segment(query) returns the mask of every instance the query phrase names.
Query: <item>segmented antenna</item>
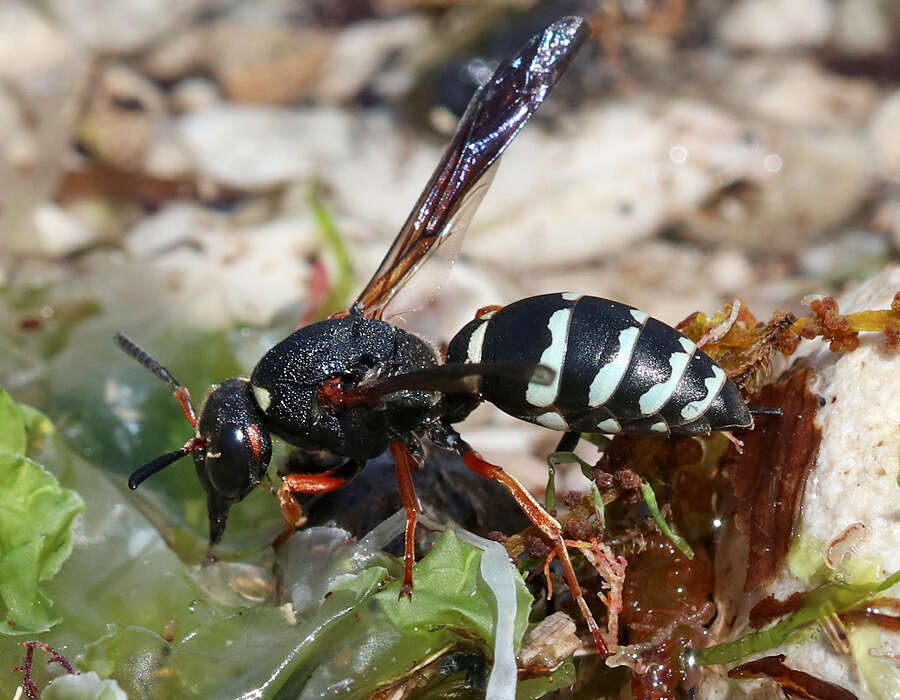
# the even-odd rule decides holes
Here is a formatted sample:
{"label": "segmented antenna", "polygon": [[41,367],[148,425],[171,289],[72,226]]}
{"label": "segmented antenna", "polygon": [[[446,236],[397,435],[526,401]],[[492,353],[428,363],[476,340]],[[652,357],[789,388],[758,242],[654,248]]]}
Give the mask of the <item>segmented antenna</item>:
{"label": "segmented antenna", "polygon": [[172,390],[175,398],[178,402],[191,426],[196,429],[198,422],[196,414],[188,389],[179,383],[163,365],[122,333],[118,332],[114,337],[114,342],[127,354],[151,372],[157,377],[168,384]]}
{"label": "segmented antenna", "polygon": [[[187,388],[181,385],[164,366],[122,333],[116,333],[113,340],[123,351],[151,372],[157,377],[168,384],[192,427],[196,430],[198,422],[194,408]],[[144,481],[151,476],[191,453],[204,448],[206,441],[198,436],[194,436],[182,448],[162,455],[141,466],[130,475],[128,482],[129,489],[134,490]]]}
{"label": "segmented antenna", "polygon": [[181,385],[162,364],[138,346],[130,339],[119,331],[114,337],[114,341],[123,351],[134,359],[160,379],[164,381],[172,388],[173,392],[179,389]]}
{"label": "segmented antenna", "polygon": [[180,449],[167,453],[156,458],[134,471],[129,478],[128,485],[131,490],[135,490],[141,483],[154,474],[169,466],[176,461],[189,454],[190,450],[186,448],[180,448]]}

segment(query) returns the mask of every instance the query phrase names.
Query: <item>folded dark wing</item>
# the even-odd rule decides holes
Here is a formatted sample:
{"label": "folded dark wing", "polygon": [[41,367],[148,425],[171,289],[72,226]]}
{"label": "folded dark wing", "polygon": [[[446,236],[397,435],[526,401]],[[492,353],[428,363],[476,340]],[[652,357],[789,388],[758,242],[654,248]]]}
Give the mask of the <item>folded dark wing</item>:
{"label": "folded dark wing", "polygon": [[571,16],[555,22],[536,35],[514,56],[501,64],[490,79],[473,96],[453,138],[425,189],[381,264],[352,307],[354,312],[380,319],[384,307],[414,273],[426,258],[452,234],[462,235],[491,179],[486,176],[505,149],[545,99],[590,33],[584,19]]}

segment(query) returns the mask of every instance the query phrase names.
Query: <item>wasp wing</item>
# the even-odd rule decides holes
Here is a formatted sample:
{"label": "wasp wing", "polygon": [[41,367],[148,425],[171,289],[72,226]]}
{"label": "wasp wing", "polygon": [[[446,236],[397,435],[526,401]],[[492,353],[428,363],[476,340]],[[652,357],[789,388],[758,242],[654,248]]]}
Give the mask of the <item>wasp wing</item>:
{"label": "wasp wing", "polygon": [[553,382],[556,372],[546,365],[515,364],[455,364],[434,365],[425,369],[362,382],[356,388],[344,390],[343,401],[373,404],[381,398],[405,390],[429,390],[447,393],[476,393],[481,380],[485,377],[499,376],[525,379],[536,384],[549,385]]}
{"label": "wasp wing", "polygon": [[[477,184],[463,198],[458,209],[437,238],[437,243],[412,268],[403,282],[379,310],[378,316],[391,323],[416,330],[420,334],[432,325],[425,317],[416,316],[435,301],[450,272],[460,250],[463,237],[473,217],[491,184],[501,159],[499,157],[485,172]],[[428,270],[424,275],[419,272],[423,266]],[[432,327],[431,333],[438,332]]]}
{"label": "wasp wing", "polygon": [[570,17],[555,22],[536,35],[513,57],[504,61],[490,78],[473,96],[444,155],[422,194],[379,267],[352,307],[352,312],[380,319],[385,306],[415,272],[425,259],[455,231],[463,232],[487,187],[479,187],[491,167],[548,95],[588,36],[589,31],[584,18]]}

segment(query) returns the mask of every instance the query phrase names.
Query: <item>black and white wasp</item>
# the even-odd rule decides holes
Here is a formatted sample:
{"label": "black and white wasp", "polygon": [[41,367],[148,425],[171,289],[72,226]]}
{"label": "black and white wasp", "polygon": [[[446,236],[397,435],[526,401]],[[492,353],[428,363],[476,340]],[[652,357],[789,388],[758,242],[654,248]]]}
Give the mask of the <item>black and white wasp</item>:
{"label": "black and white wasp", "polygon": [[163,366],[121,334],[115,338],[120,347],[171,386],[195,433],[183,447],[151,461],[133,473],[128,484],[134,489],[148,477],[190,453],[208,498],[211,549],[221,539],[229,509],[260,484],[269,466],[272,434],[302,449],[329,452],[346,460],[339,468],[316,474],[288,474],[277,491],[290,531],[305,521],[293,494],[330,492],[339,488],[371,459],[389,449],[394,457],[400,493],[406,512],[404,594],[412,590],[415,527],[420,509],[410,474],[423,463],[423,440],[457,452],[471,470],[504,485],[537,528],[551,541],[573,595],[602,653],[606,646],[582,594],[563,540],[562,528],[512,476],[480,457],[452,427],[482,401],[489,401],[514,416],[565,432],[569,443],[581,432],[707,433],[711,430],[752,426],[753,420],[740,394],[721,369],[677,331],[628,306],[597,298],[558,293],[525,299],[473,320],[452,339],[444,364],[429,343],[381,318],[387,305],[431,253],[455,231],[462,230],[486,187],[501,154],[549,93],[589,34],[585,20],[573,17],[552,23],[503,64],[473,97],[439,165],[375,274],[346,314],[300,328],[266,353],[248,378],[236,376],[212,387],[198,417],[186,391]]}
{"label": "black and white wasp", "polygon": [[449,343],[446,363],[513,364],[544,365],[555,371],[553,381],[541,384],[516,377],[485,375],[478,384],[479,396],[513,416],[556,430],[576,433],[616,433],[709,434],[711,430],[753,427],[753,418],[737,387],[727,379],[725,372],[691,340],[669,326],[628,305],[606,299],[565,292],[530,297],[503,307],[490,308],[464,327]]}

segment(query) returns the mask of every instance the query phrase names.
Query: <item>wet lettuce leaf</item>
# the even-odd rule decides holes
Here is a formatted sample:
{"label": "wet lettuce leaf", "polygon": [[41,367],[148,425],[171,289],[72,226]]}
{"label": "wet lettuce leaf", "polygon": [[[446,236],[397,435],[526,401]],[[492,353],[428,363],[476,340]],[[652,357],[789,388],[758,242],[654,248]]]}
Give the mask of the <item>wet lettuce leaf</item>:
{"label": "wet lettuce leaf", "polygon": [[[446,533],[434,563],[426,566],[431,554],[418,563],[414,609],[434,600],[435,617],[424,613],[420,630],[402,630],[373,599],[381,591],[394,591],[390,582],[400,575],[403,563],[377,549],[402,529],[402,518],[378,542],[356,541],[337,528],[313,528],[297,533],[278,553],[290,606],[277,606],[265,589],[274,587],[267,568],[224,562],[212,567],[188,566],[175,556],[152,525],[135,508],[123,486],[65,450],[57,439],[50,439],[42,451],[63,475],[63,481],[84,493],[88,508],[77,524],[75,549],[69,562],[49,589],[66,621],[40,638],[68,656],[80,670],[113,679],[130,698],[173,697],[365,697],[456,645],[462,636],[473,638],[484,632],[484,650],[493,634],[490,591],[481,601],[483,583],[475,582],[481,552]],[[472,600],[456,599],[453,628],[447,627],[446,605],[438,599],[450,571],[467,581],[457,592],[470,591]],[[0,694],[12,695],[20,676],[0,668]],[[0,659],[21,660],[21,649],[0,639]],[[523,628],[529,601],[522,598],[517,630]],[[41,688],[50,679],[37,664],[34,678]],[[409,610],[401,610],[396,622],[412,624]]]}
{"label": "wet lettuce leaf", "polygon": [[[453,530],[446,530],[430,552],[415,567],[414,605],[408,598],[399,599],[401,581],[397,580],[375,597],[376,604],[399,629],[412,633],[430,629],[462,630],[468,635],[475,634],[491,648],[494,642],[494,631],[497,612],[494,596],[480,575],[481,550],[459,539]],[[518,651],[528,620],[532,598],[520,575],[515,574],[517,604],[514,631],[514,647]]]}
{"label": "wet lettuce leaf", "polygon": [[41,589],[41,585],[55,576],[72,551],[72,527],[75,516],[84,509],[84,503],[76,492],[61,488],[57,479],[39,463],[26,456],[29,444],[40,441],[53,429],[48,420],[38,413],[18,406],[5,391],[0,390],[0,485],[0,557],[0,609],[5,617],[0,627],[1,635],[30,635],[47,630],[60,622],[61,616],[53,602]]}
{"label": "wet lettuce leaf", "polygon": [[[82,670],[114,681],[131,698],[172,697],[365,697],[460,644],[460,639],[491,657],[497,613],[495,596],[478,575],[482,551],[448,532],[417,566],[413,604],[397,600],[402,563],[379,549],[404,527],[402,513],[392,525],[397,531],[372,542],[356,542],[337,528],[312,528],[296,534],[278,553],[287,606],[277,604],[269,543],[282,524],[276,500],[262,489],[233,509],[223,554],[245,563],[222,562],[210,568],[193,565],[205,553],[206,515],[198,483],[188,460],[160,475],[136,493],[127,490],[126,476],[138,463],[182,442],[189,429],[166,387],[111,344],[113,325],[105,319],[90,319],[74,331],[65,350],[49,359],[50,382],[46,405],[62,426],[55,432],[40,414],[12,410],[0,402],[0,420],[26,426],[26,432],[1,430],[4,446],[45,467],[63,486],[83,496],[85,513],[75,521],[72,552],[64,567],[42,587],[63,622],[39,636]],[[141,341],[168,364],[177,377],[193,386],[198,404],[206,383],[235,372],[260,353],[258,336],[145,329]],[[11,663],[0,667],[0,697],[12,697],[22,676],[9,670],[24,658],[14,638],[0,636],[0,659]],[[516,573],[515,645],[522,639],[531,599]],[[44,689],[52,677],[43,664],[35,664],[34,681]]]}
{"label": "wet lettuce leaf", "polygon": [[102,680],[96,673],[90,672],[84,674],[60,676],[49,683],[47,687],[41,694],[42,700],[127,700],[127,696],[114,680]]}
{"label": "wet lettuce leaf", "polygon": [[572,658],[567,658],[560,667],[546,676],[524,680],[517,685],[516,700],[536,700],[553,691],[569,687],[576,682],[576,669]]}

